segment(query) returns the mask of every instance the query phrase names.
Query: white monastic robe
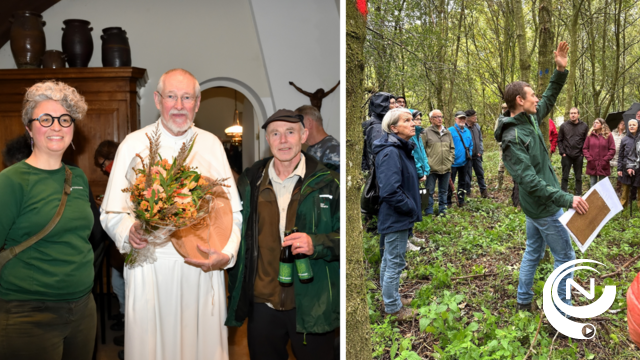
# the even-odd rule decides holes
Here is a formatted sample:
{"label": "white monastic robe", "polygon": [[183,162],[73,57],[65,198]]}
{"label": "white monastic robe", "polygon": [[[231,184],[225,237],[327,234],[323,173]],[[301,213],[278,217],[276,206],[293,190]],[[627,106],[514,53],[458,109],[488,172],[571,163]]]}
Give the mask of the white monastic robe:
{"label": "white monastic robe", "polygon": [[[124,274],[126,291],[125,336],[125,358],[132,360],[228,360],[227,328],[223,325],[226,318],[226,299],[224,271],[216,270],[204,273],[200,268],[188,265],[170,242],[165,246],[156,250],[157,262],[130,269],[126,267]],[[231,188],[226,188],[232,207],[234,223],[229,241],[222,252],[230,256],[231,262],[226,268],[234,266],[239,245],[242,221],[240,201],[235,182],[222,144],[215,135],[192,126],[182,137],[172,136],[160,123],[162,133],[160,155],[170,161],[177,155],[181,146],[194,134],[198,134],[194,147],[187,161],[190,166],[195,166],[201,174],[214,178],[229,178],[226,182]],[[130,228],[135,221],[127,205],[129,194],[120,191],[129,186],[125,176],[132,159],[138,152],[144,157],[148,152],[149,142],[145,134],[152,135],[159,121],[153,124],[129,134],[119,146],[101,208],[101,224],[122,252],[128,252],[130,248],[128,240]]]}

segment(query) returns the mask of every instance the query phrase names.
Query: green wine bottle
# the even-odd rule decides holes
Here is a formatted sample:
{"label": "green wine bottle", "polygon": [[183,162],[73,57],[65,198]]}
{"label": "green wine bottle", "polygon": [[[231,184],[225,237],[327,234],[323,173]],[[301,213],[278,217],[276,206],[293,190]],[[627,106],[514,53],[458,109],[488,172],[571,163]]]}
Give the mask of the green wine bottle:
{"label": "green wine bottle", "polygon": [[[299,279],[302,284],[307,284],[313,282],[313,274],[307,254],[299,253],[295,255],[295,262],[298,273]],[[298,232],[297,227],[294,227],[290,233],[294,233]]]}
{"label": "green wine bottle", "polygon": [[[280,259],[279,262],[279,268],[278,281],[281,287],[289,287],[293,285],[293,263],[294,263],[292,251],[291,246],[281,247]],[[285,237],[291,235],[291,231],[285,231]]]}

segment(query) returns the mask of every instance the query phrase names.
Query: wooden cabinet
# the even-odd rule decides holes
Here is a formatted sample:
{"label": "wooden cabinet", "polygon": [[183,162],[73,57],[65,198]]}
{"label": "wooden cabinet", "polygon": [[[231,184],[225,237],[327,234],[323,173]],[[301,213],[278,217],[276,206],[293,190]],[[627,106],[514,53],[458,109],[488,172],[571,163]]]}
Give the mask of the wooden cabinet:
{"label": "wooden cabinet", "polygon": [[[22,102],[27,88],[40,81],[52,79],[64,82],[74,87],[84,96],[88,106],[87,114],[84,119],[76,122],[73,142],[75,150],[70,146],[65,153],[64,159],[74,163],[84,171],[95,195],[104,193],[108,179],[94,163],[94,152],[100,142],[107,139],[119,142],[129,133],[140,128],[139,90],[147,84],[148,77],[145,69],[130,67],[120,67],[118,68],[76,68],[54,69],[0,69],[0,145],[3,150],[7,141],[25,133],[25,129],[21,121]],[[0,154],[0,171],[4,168]]]}

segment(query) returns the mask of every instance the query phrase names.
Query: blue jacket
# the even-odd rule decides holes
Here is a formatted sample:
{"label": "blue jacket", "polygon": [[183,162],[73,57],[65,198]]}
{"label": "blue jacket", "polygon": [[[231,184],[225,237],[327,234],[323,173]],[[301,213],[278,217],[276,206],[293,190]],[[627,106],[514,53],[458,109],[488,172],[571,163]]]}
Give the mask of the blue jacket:
{"label": "blue jacket", "polygon": [[412,154],[414,158],[415,164],[419,178],[422,178],[424,176],[428,176],[430,172],[430,167],[428,163],[428,160],[424,146],[421,136],[422,128],[419,126],[415,126],[415,130],[416,134],[412,137],[412,141],[416,144],[416,148],[413,150]]}
{"label": "blue jacket", "polygon": [[385,134],[373,144],[373,151],[376,156],[375,164],[381,204],[378,216],[378,233],[385,234],[405,230],[412,228],[414,223],[422,220],[420,205],[420,198],[418,182],[418,176],[412,152],[416,146],[414,142],[404,140],[394,134]]}
{"label": "blue jacket", "polygon": [[464,143],[472,156],[473,152],[473,142],[472,135],[469,129],[465,125],[465,128],[461,130],[457,124],[453,124],[455,125],[449,128],[448,129],[452,136],[454,142],[455,150],[455,158],[452,167],[461,167],[467,164],[465,149],[463,145],[457,130],[456,129],[460,131],[464,140]]}

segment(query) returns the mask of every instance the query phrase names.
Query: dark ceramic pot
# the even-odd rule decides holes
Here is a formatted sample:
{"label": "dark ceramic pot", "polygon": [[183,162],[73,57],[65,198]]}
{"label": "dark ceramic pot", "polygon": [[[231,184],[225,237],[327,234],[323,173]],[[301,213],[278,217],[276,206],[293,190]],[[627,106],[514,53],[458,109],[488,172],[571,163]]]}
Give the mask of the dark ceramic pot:
{"label": "dark ceramic pot", "polygon": [[43,64],[43,68],[66,68],[66,55],[62,52],[58,50],[47,50],[44,55],[42,60]]}
{"label": "dark ceramic pot", "polygon": [[87,67],[93,54],[93,41],[91,33],[93,28],[89,27],[90,23],[89,21],[76,19],[70,19],[63,21],[65,28],[62,28],[63,32],[62,41],[62,51],[66,54],[69,67]]}
{"label": "dark ceramic pot", "polygon": [[103,35],[101,35],[102,43],[102,63],[104,67],[127,67],[132,65],[130,46],[128,40],[126,31],[119,27],[110,27],[102,30]]}
{"label": "dark ceramic pot", "polygon": [[19,69],[26,68],[40,68],[43,54],[46,48],[46,41],[43,28],[46,24],[42,19],[42,15],[38,13],[29,11],[19,11],[13,13],[13,18],[9,20],[12,24],[10,34],[10,45],[13,57],[16,64]]}

